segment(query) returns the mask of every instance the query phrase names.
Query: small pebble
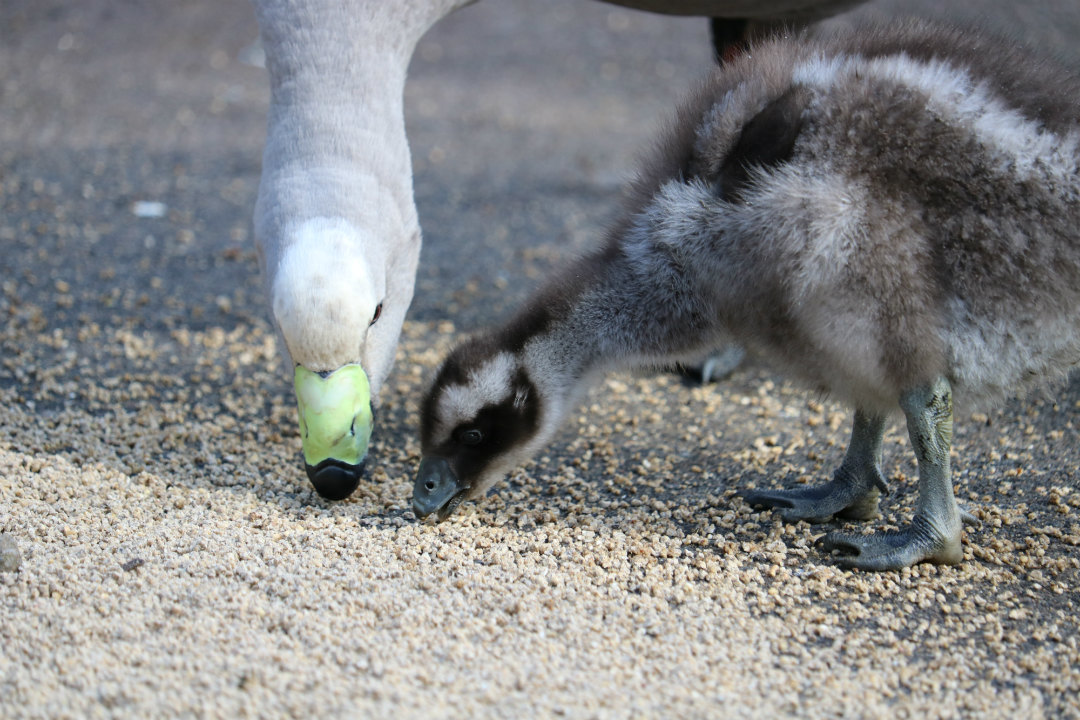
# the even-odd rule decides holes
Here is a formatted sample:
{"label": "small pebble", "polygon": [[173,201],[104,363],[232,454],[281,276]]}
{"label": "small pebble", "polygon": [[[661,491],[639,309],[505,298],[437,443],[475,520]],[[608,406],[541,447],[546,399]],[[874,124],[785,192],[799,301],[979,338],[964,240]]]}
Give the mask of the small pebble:
{"label": "small pebble", "polygon": [[143,218],[161,218],[166,214],[167,208],[165,203],[154,201],[136,201],[132,207],[132,212],[136,217]]}
{"label": "small pebble", "polygon": [[5,533],[0,533],[0,572],[15,572],[20,568],[22,560],[21,554],[13,537]]}

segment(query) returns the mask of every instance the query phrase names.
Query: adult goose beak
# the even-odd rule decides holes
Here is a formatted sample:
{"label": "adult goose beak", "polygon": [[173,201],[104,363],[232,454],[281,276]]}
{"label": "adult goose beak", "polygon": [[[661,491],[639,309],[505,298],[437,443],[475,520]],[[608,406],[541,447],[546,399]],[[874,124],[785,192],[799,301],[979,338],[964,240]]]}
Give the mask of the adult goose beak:
{"label": "adult goose beak", "polygon": [[359,484],[373,424],[368,379],[360,364],[349,364],[327,374],[317,373],[300,366],[296,367],[294,381],[303,451],[307,475],[318,493],[328,500],[340,500],[351,494]]}
{"label": "adult goose beak", "polygon": [[463,486],[447,460],[440,457],[424,457],[421,462],[414,484],[412,500],[413,513],[421,520],[434,513],[440,522],[450,516],[465,498],[469,487]]}

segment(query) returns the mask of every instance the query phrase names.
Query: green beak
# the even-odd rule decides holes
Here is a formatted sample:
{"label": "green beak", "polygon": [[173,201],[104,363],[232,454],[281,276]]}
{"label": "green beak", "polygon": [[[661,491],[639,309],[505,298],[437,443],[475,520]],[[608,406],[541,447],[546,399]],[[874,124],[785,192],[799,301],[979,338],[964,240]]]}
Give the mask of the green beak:
{"label": "green beak", "polygon": [[359,364],[349,364],[325,376],[300,366],[296,367],[294,380],[303,450],[307,473],[318,492],[328,499],[341,499],[348,496],[358,484],[372,429],[372,413],[370,405],[370,391],[367,376]]}

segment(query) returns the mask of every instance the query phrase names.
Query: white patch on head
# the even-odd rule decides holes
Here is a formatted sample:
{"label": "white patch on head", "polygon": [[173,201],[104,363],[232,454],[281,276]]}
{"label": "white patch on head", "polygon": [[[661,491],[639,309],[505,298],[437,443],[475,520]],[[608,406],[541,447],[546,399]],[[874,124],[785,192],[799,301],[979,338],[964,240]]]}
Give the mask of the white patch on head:
{"label": "white patch on head", "polygon": [[[589,383],[562,374],[560,359],[567,352],[565,347],[552,343],[550,337],[541,336],[528,343],[520,354],[504,351],[488,359],[468,372],[464,383],[441,385],[434,400],[433,419],[435,423],[428,442],[436,447],[446,441],[456,428],[469,425],[485,406],[512,403],[515,409],[524,410],[529,403],[538,409],[540,423],[534,432],[513,445],[501,447],[491,456],[485,470],[467,479],[471,486],[469,497],[478,497],[514,469],[524,464],[549,442],[561,424],[566,412]],[[535,393],[526,388],[514,386],[515,376],[525,367]]]}
{"label": "white patch on head", "polygon": [[511,395],[513,376],[517,369],[517,364],[513,355],[505,351],[491,358],[469,373],[467,383],[463,385],[448,385],[442,389],[437,405],[437,416],[444,424],[444,429],[447,433],[462,423],[466,423],[475,418],[484,407],[501,403]]}
{"label": "white patch on head", "polygon": [[375,287],[371,269],[357,251],[361,246],[361,234],[354,226],[339,218],[315,218],[306,221],[288,233],[289,239],[273,274],[271,301],[273,314],[293,362],[313,371],[331,371],[349,363],[361,361],[362,346],[368,326],[385,289]]}

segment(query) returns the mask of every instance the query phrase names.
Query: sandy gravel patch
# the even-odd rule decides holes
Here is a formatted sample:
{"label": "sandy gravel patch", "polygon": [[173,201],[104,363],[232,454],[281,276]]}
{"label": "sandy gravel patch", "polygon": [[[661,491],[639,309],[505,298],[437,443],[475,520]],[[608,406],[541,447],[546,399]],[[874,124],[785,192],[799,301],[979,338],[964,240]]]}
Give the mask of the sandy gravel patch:
{"label": "sandy gravel patch", "polygon": [[[380,466],[349,502],[325,504],[298,478],[291,405],[273,370],[276,358],[266,327],[181,334],[182,342],[138,344],[147,364],[187,343],[206,372],[171,383],[150,369],[85,384],[95,396],[69,408],[40,409],[53,395],[35,399],[8,387],[0,414],[0,528],[16,541],[24,557],[20,570],[1,574],[0,705],[9,717],[175,714],[219,716],[545,716],[596,717],[659,716],[1076,717],[1080,672],[1076,602],[1079,491],[1023,482],[1023,503],[1002,492],[982,500],[961,484],[988,528],[969,535],[964,565],[877,574],[839,571],[811,545],[820,528],[783,525],[732,496],[736,487],[817,473],[839,455],[846,430],[842,412],[748,369],[721,387],[692,389],[669,377],[614,377],[601,386],[551,453],[515,475],[492,496],[441,525],[417,524],[407,507],[417,456],[413,399],[385,408],[375,449]],[[409,324],[395,385],[404,398],[413,398],[452,334],[443,327]],[[910,487],[900,435],[889,435],[892,481]],[[961,437],[960,456],[981,452]],[[667,439],[676,424],[682,442]]]}

